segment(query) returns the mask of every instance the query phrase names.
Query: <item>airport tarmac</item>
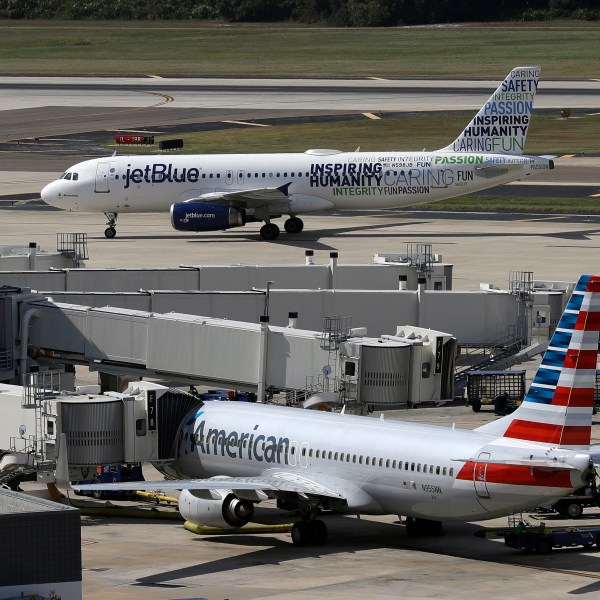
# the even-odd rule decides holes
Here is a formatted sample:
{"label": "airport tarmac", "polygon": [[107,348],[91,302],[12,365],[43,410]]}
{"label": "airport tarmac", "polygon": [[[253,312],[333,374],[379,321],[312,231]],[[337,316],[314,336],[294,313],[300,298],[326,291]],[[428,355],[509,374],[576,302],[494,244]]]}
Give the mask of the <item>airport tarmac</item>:
{"label": "airport tarmac", "polygon": [[[326,515],[331,539],[326,547],[295,548],[288,534],[273,534],[200,537],[184,530],[182,524],[169,521],[82,517],[83,590],[85,599],[123,598],[192,599],[325,598],[329,599],[388,598],[445,598],[451,600],[480,600],[482,596],[539,600],[598,593],[600,589],[600,554],[582,549],[561,550],[547,556],[527,555],[505,548],[501,542],[478,539],[471,534],[483,526],[505,526],[506,518],[483,523],[447,525],[444,537],[409,539],[395,516],[358,518]],[[478,289],[481,281],[505,287],[513,270],[533,271],[535,279],[575,281],[582,272],[598,272],[600,252],[600,217],[569,215],[464,214],[399,211],[367,211],[305,216],[305,230],[296,237],[283,235],[273,243],[260,240],[257,223],[238,230],[187,235],[172,231],[167,214],[119,215],[115,240],[104,238],[104,215],[65,213],[35,204],[1,208],[0,246],[36,243],[44,250],[55,250],[57,233],[84,232],[88,234],[89,267],[176,267],[182,264],[303,264],[305,250],[314,250],[316,263],[328,263],[330,251],[338,251],[340,263],[367,263],[378,252],[405,252],[407,242],[431,242],[433,250],[454,266],[454,290]],[[0,175],[0,196],[28,196],[77,159],[67,154],[23,153],[4,155]],[[489,412],[474,413],[463,405],[400,411],[388,417],[472,428],[496,417]],[[10,126],[19,131],[28,123],[26,135],[37,135],[36,121],[44,126],[44,133],[59,135],[67,120],[66,110],[40,110],[33,108],[12,111]],[[598,184],[598,159],[586,159],[571,165],[573,176],[561,179],[565,190],[573,183]],[[87,132],[85,120],[98,111],[92,107],[86,110],[69,109],[76,130]],[[256,510],[260,520],[282,519],[269,506]],[[576,524],[595,524],[600,516],[586,508],[586,518]],[[192,113],[177,113],[172,107],[169,118],[193,119]],[[600,440],[600,428],[596,418],[593,430],[594,441]],[[558,525],[564,522],[547,518],[549,524]],[[123,112],[123,123],[131,119]],[[535,524],[541,519],[528,517]]]}
{"label": "airport tarmac", "polygon": [[67,213],[38,206],[1,208],[0,246],[37,243],[42,250],[55,251],[58,232],[88,233],[89,268],[166,267],[205,264],[303,264],[306,249],[314,251],[316,264],[327,264],[332,251],[339,252],[339,262],[345,264],[372,263],[374,253],[405,253],[408,243],[422,242],[432,244],[433,252],[442,255],[444,262],[453,264],[453,290],[477,290],[482,281],[506,289],[511,271],[532,271],[537,280],[575,281],[581,273],[597,273],[600,255],[600,216],[544,214],[472,214],[382,210],[306,215],[304,232],[293,236],[283,233],[275,242],[264,242],[259,235],[259,223],[223,232],[208,232],[189,234],[173,231],[167,214],[119,214],[116,239],[109,240],[104,237],[105,219],[102,214]]}

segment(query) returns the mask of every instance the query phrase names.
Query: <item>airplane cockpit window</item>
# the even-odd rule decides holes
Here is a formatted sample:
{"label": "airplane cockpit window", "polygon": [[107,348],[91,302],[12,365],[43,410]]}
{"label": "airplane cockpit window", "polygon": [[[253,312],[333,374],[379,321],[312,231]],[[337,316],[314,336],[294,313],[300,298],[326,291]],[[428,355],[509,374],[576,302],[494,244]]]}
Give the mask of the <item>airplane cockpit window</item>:
{"label": "airplane cockpit window", "polygon": [[76,181],[77,179],[78,181],[78,173],[73,173],[72,180]]}
{"label": "airplane cockpit window", "polygon": [[64,179],[69,180],[71,180],[72,174],[69,172],[68,172],[64,174]]}

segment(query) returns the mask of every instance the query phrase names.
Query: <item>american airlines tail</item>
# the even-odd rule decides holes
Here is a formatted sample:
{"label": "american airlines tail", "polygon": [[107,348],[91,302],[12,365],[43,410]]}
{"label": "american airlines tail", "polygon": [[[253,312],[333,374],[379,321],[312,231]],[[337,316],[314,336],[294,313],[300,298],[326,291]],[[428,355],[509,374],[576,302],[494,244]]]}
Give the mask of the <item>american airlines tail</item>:
{"label": "american airlines tail", "polygon": [[481,427],[477,431],[508,438],[546,444],[555,447],[588,452],[590,443],[600,323],[600,276],[583,275],[579,280],[564,312],[522,405],[510,415]]}
{"label": "american airlines tail", "polygon": [[515,155],[523,154],[535,96],[541,71],[540,67],[518,67],[513,69],[454,142],[448,146],[439,150],[439,152],[468,152],[501,153]]}

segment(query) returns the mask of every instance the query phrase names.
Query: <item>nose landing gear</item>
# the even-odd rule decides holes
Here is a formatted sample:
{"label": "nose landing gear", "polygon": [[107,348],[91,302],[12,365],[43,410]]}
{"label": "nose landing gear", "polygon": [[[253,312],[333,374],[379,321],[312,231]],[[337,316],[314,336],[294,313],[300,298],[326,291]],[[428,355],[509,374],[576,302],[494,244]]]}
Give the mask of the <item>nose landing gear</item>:
{"label": "nose landing gear", "polygon": [[108,220],[107,223],[108,227],[105,229],[104,234],[106,238],[111,239],[116,236],[116,223],[118,215],[117,213],[110,213],[105,213]]}

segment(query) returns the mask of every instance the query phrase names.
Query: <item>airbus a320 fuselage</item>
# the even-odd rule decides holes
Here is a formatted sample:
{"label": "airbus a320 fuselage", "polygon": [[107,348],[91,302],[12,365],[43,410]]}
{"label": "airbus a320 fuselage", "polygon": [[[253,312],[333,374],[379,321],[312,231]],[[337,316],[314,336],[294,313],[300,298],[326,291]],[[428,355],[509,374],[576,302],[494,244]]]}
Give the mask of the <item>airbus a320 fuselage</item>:
{"label": "airbus a320 fuselage", "polygon": [[457,139],[449,146],[434,152],[345,152],[327,149],[310,150],[299,153],[201,155],[158,155],[114,156],[86,161],[69,168],[61,177],[44,188],[41,195],[46,203],[65,210],[105,213],[109,219],[105,234],[109,238],[116,236],[116,220],[119,213],[160,212],[170,210],[172,226],[180,231],[205,231],[229,229],[257,221],[265,222],[260,231],[262,239],[271,240],[279,236],[279,227],[271,220],[286,214],[284,229],[291,234],[302,232],[304,223],[297,215],[318,211],[394,208],[454,197],[514,181],[553,167],[553,161],[545,157],[523,155],[540,73],[539,67],[514,68]]}

